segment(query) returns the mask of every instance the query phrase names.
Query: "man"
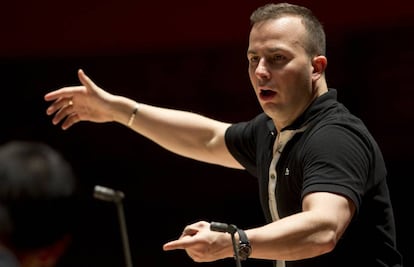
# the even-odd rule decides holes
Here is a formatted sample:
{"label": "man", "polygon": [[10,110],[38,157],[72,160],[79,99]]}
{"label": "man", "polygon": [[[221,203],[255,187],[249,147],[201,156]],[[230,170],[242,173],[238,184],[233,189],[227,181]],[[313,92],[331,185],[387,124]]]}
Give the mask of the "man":
{"label": "man", "polygon": [[[402,266],[402,259],[396,247],[396,236],[393,212],[386,180],[386,167],[379,147],[362,122],[348,111],[337,99],[336,89],[328,88],[325,76],[327,61],[325,54],[325,33],[320,23],[310,10],[301,6],[283,3],[266,5],[255,10],[250,18],[252,24],[247,52],[250,80],[263,112],[250,121],[231,124],[218,121],[193,113],[157,107],[136,102],[123,96],[113,95],[96,86],[81,69],[78,73],[82,85],[58,89],[45,95],[45,101],[54,101],[47,110],[48,115],[54,115],[52,122],[66,129],[80,121],[106,122],[113,121],[123,124],[170,151],[196,160],[238,169],[244,169],[258,178],[260,197],[267,224],[235,233],[236,241],[244,241],[243,247],[252,247],[239,256],[273,260],[278,267],[341,266]],[[231,236],[226,233],[212,231],[209,223],[201,221],[185,227],[179,239],[164,244],[164,250],[184,249],[195,262],[207,262],[234,256]]]}
{"label": "man", "polygon": [[57,265],[58,261],[66,250],[71,238],[74,220],[75,202],[75,179],[71,168],[58,152],[45,144],[39,142],[15,140],[0,146],[0,267],[51,267]]}

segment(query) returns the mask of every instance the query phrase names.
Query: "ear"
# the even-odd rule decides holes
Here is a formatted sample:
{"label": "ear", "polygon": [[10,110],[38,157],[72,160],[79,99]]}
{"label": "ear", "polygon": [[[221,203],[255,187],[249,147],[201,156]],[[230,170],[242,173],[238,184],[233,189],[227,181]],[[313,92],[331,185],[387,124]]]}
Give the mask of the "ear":
{"label": "ear", "polygon": [[321,78],[324,74],[325,70],[327,66],[327,59],[325,56],[319,55],[321,56],[315,56],[312,60],[312,64],[313,68],[312,77],[313,82],[314,82]]}

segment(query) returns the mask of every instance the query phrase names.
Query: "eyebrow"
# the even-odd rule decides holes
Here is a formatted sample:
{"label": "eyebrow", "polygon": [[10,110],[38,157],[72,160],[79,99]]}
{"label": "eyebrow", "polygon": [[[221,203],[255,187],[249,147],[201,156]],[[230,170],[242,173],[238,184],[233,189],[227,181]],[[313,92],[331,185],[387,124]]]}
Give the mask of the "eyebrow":
{"label": "eyebrow", "polygon": [[[287,51],[287,50],[280,47],[271,47],[273,48],[268,48],[265,50],[267,54],[268,53],[274,53],[280,51]],[[247,55],[252,54],[257,54],[257,52],[253,51],[255,50],[250,49],[248,50],[247,51]]]}

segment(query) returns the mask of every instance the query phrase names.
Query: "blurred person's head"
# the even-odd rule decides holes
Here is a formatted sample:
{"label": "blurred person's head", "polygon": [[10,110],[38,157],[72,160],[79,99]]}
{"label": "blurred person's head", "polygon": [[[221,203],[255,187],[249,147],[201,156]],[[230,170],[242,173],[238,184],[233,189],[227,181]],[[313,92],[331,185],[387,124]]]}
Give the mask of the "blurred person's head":
{"label": "blurred person's head", "polygon": [[60,153],[44,143],[27,141],[11,141],[0,146],[0,244],[3,249],[12,253],[21,267],[47,267],[56,265],[58,261],[65,251],[69,243],[73,229],[76,193],[76,180],[72,168]]}

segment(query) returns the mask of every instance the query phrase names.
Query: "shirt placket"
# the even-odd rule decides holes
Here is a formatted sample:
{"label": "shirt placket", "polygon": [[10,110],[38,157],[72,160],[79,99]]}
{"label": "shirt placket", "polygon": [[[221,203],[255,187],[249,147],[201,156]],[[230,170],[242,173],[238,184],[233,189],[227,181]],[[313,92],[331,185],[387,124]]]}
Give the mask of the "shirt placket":
{"label": "shirt placket", "polygon": [[[276,194],[277,174],[276,167],[279,160],[282,152],[284,148],[288,141],[292,139],[295,134],[299,132],[303,132],[307,127],[302,127],[301,129],[293,130],[286,130],[282,131],[278,134],[274,143],[273,150],[273,157],[270,165],[269,172],[268,195],[269,207],[271,216],[273,221],[279,220],[280,218],[277,206],[276,198]],[[285,267],[285,261],[277,261],[276,267]]]}

